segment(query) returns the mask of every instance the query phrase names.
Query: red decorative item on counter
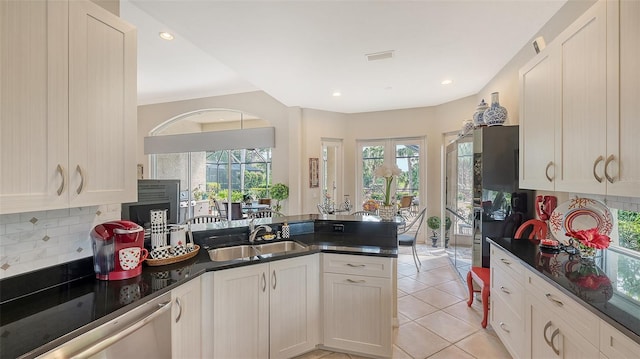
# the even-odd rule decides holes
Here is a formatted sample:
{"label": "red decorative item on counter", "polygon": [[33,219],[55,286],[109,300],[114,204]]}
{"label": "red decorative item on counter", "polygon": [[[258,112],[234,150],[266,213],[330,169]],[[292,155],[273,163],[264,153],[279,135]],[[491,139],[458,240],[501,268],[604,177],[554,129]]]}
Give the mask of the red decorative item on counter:
{"label": "red decorative item on counter", "polygon": [[611,241],[610,237],[606,235],[599,233],[598,228],[591,228],[591,229],[575,231],[576,232],[567,232],[566,235],[577,240],[581,244],[587,247],[598,249],[604,249],[608,248]]}

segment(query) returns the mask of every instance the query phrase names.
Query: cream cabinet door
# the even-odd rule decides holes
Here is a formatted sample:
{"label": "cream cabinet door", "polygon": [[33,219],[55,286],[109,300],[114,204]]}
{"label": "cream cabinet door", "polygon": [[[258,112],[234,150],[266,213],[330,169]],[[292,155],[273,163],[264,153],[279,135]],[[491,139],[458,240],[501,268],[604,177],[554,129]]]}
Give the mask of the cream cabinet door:
{"label": "cream cabinet door", "polygon": [[41,0],[25,1],[4,1],[0,1],[0,214],[21,212],[64,207],[68,205],[68,148],[67,105],[68,71],[67,39],[68,33],[68,8],[66,2]]}
{"label": "cream cabinet door", "polygon": [[69,178],[71,207],[107,203],[135,202],[137,198],[135,153],[137,120],[136,69],[137,60],[136,49],[137,44],[135,28],[99,6],[89,1],[70,1],[69,77]]}
{"label": "cream cabinet door", "polygon": [[607,113],[607,52],[606,1],[599,1],[594,5],[555,40],[560,48],[561,78],[561,115],[556,124],[555,160],[557,167],[555,191],[590,193],[605,193],[606,185],[604,173],[607,125],[606,121]]}
{"label": "cream cabinet door", "polygon": [[392,352],[391,333],[392,324],[391,291],[391,278],[368,277],[346,274],[324,273],[323,285],[324,295],[324,346],[332,348],[385,357],[391,357]]}
{"label": "cream cabinet door", "polygon": [[173,358],[201,358],[201,292],[200,277],[197,277],[171,291],[172,307],[172,325],[171,329],[172,355]]}
{"label": "cream cabinet door", "polygon": [[578,334],[573,331],[571,326],[566,323],[571,323],[571,318],[565,318],[559,317],[548,310],[547,304],[540,303],[537,299],[531,296],[527,296],[527,322],[531,324],[528,331],[530,342],[530,358],[558,358],[593,359],[600,358],[600,353],[597,347]]}
{"label": "cream cabinet door", "polygon": [[[213,358],[269,358],[269,264],[259,264],[216,271],[213,278],[213,317],[206,320],[213,320]],[[205,302],[205,306],[211,304]]]}
{"label": "cream cabinet door", "polygon": [[609,68],[608,85],[609,100],[608,105],[610,111],[608,115],[606,165],[607,194],[612,195],[640,197],[640,142],[638,138],[640,131],[640,2],[631,0],[609,1],[608,10],[609,39],[608,44],[609,55],[608,64]]}
{"label": "cream cabinet door", "polygon": [[555,146],[554,132],[556,119],[560,117],[559,74],[559,47],[552,44],[520,70],[520,98],[521,102],[519,130],[520,148],[519,154],[520,158],[519,177],[521,188],[544,190],[554,190],[554,180],[557,170],[557,165],[554,160]]}
{"label": "cream cabinet door", "polygon": [[270,359],[285,358],[291,358],[314,349],[319,342],[320,317],[320,297],[319,254],[270,262]]}

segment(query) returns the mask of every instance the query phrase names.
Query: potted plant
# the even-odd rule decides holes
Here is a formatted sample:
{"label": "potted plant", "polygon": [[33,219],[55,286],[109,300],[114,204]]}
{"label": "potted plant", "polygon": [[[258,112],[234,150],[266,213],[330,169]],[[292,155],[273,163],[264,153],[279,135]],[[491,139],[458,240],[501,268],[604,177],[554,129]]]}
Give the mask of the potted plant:
{"label": "potted plant", "polygon": [[437,247],[436,243],[438,238],[438,234],[437,230],[441,227],[441,222],[440,217],[436,216],[432,216],[427,219],[427,223],[428,227],[432,230],[432,234],[431,238],[432,242],[432,247]]}
{"label": "potted plant", "polygon": [[450,218],[449,217],[445,217],[445,248],[448,248],[448,243],[450,238],[449,235],[449,231],[452,225],[452,222]]}
{"label": "potted plant", "polygon": [[271,198],[276,200],[276,204],[274,208],[276,212],[280,212],[280,210],[282,207],[280,203],[281,200],[285,200],[288,198],[289,194],[289,190],[288,186],[282,183],[277,183],[272,186],[271,186],[270,190]]}

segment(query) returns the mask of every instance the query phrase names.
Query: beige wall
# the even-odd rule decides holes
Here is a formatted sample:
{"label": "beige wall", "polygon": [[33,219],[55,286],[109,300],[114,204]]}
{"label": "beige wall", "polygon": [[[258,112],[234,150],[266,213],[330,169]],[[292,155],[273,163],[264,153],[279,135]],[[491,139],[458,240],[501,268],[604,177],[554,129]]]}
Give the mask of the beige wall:
{"label": "beige wall", "polygon": [[[320,190],[309,188],[308,161],[309,157],[320,157],[321,138],[335,138],[343,140],[344,164],[344,188],[338,195],[348,194],[355,200],[356,141],[362,139],[413,137],[424,137],[426,141],[426,154],[427,164],[424,175],[426,179],[427,190],[422,199],[427,205],[429,215],[440,215],[441,150],[443,143],[443,133],[457,131],[462,127],[462,121],[471,118],[477,104],[483,97],[489,103],[492,92],[499,92],[501,105],[505,106],[509,112],[508,125],[518,124],[519,120],[518,70],[528,61],[536,55],[529,41],[478,94],[437,106],[356,114],[346,114],[294,107],[288,108],[262,91],[232,95],[140,106],[138,112],[138,156],[139,162],[148,165],[147,157],[143,155],[142,139],[156,126],[185,112],[208,108],[223,108],[237,110],[252,114],[268,122],[276,128],[276,147],[274,151],[274,181],[286,183],[290,186],[290,199],[285,202],[284,213],[316,213],[316,204],[320,202]],[[569,0],[563,7],[531,40],[542,34],[548,44],[596,0]]]}

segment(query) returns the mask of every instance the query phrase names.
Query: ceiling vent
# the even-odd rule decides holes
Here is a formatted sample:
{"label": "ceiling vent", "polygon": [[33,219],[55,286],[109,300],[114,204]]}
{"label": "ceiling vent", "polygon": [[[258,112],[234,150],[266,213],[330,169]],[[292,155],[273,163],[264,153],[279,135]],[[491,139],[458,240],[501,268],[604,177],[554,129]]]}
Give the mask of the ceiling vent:
{"label": "ceiling vent", "polygon": [[366,54],[367,61],[375,61],[380,60],[393,58],[394,51],[392,50],[387,50],[389,51],[385,51],[376,53]]}

